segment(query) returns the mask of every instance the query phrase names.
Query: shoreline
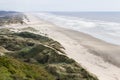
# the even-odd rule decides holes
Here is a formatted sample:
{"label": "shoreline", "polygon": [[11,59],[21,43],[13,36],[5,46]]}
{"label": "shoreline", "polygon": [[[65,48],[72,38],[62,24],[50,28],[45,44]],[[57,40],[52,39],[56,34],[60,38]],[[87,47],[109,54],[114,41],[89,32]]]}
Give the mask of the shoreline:
{"label": "shoreline", "polygon": [[[53,24],[46,21],[44,21],[38,18],[34,17],[34,15],[30,15],[26,14],[31,21],[33,23],[28,23],[27,25],[23,25],[21,28],[21,32],[22,30],[22,28],[29,27],[31,27],[39,31],[34,33],[40,34],[42,33],[47,34],[47,36],[59,42],[65,47],[65,51],[67,56],[73,59],[81,65],[88,71],[93,74],[95,74],[98,78],[100,80],[119,80],[120,78],[120,67],[117,66],[120,66],[120,58],[119,60],[120,53],[119,55],[120,50],[120,46],[113,45],[105,42],[101,40],[95,38],[89,35],[79,32],[72,30],[67,29],[59,27]],[[20,26],[19,25],[17,29],[15,26],[16,31],[18,28],[18,32],[20,30]]]}
{"label": "shoreline", "polygon": [[33,13],[33,15],[38,15],[38,17],[43,19],[49,22],[53,23],[58,26],[65,28],[72,29],[77,31],[82,32],[86,34],[88,34],[94,37],[102,40],[109,43],[113,44],[118,45],[120,46],[120,42],[118,41],[120,41],[119,34],[119,25],[120,25],[119,23],[109,22],[94,21],[86,19],[85,20],[80,18],[69,17],[63,16],[64,17],[60,16],[56,16],[58,15],[55,16],[54,14],[45,13],[47,14],[43,13],[42,14],[40,13]]}

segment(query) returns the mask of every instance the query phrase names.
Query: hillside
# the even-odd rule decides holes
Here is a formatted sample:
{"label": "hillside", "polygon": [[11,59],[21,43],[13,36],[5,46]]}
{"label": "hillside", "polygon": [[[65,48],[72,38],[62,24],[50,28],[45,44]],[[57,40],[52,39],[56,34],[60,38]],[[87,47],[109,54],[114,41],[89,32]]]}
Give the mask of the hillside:
{"label": "hillside", "polygon": [[0,16],[3,16],[12,15],[20,12],[12,11],[0,11]]}
{"label": "hillside", "polygon": [[25,16],[25,15],[19,12],[9,11],[0,11],[0,26],[8,25],[13,24],[18,24],[16,23],[23,24],[24,24],[23,18],[24,20]]}
{"label": "hillside", "polygon": [[82,67],[75,61],[72,59],[68,58],[65,54],[67,54],[63,51],[64,49],[64,47],[58,42],[48,37],[32,33],[28,32],[21,32],[17,33],[8,29],[4,28],[1,28],[0,31],[0,51],[2,54],[0,57],[0,80],[98,80],[98,79],[87,71]]}

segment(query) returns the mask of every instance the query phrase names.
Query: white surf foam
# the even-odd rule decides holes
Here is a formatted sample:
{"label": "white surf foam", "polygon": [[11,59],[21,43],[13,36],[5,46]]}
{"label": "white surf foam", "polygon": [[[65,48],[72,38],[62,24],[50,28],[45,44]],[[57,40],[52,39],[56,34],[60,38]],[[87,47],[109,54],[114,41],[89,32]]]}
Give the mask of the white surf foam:
{"label": "white surf foam", "polygon": [[101,21],[95,20],[89,20],[81,18],[73,17],[64,16],[60,16],[48,13],[36,13],[39,17],[43,19],[53,23],[58,26],[71,29],[82,32],[89,34],[97,38],[101,39],[105,41],[113,44],[120,45],[120,23],[110,22]]}

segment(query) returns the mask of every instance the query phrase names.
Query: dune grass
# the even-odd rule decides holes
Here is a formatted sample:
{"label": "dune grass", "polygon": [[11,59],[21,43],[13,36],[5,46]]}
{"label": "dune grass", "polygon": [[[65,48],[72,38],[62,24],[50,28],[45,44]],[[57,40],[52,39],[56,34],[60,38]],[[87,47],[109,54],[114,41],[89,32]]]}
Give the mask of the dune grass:
{"label": "dune grass", "polygon": [[39,65],[38,67],[38,65],[23,63],[25,62],[21,62],[11,57],[0,57],[0,80],[55,80],[55,78],[50,74],[41,66]]}
{"label": "dune grass", "polygon": [[[20,33],[1,34],[0,37],[0,46],[4,48],[10,52],[5,53],[5,56],[1,56],[0,59],[0,80],[98,80],[95,76],[91,74],[82,67],[75,61],[72,59],[68,58],[63,52],[59,51],[64,48],[62,46],[59,42],[55,41],[52,39],[45,36],[43,36],[36,34],[28,32],[22,32]],[[60,53],[62,54],[59,54]]]}

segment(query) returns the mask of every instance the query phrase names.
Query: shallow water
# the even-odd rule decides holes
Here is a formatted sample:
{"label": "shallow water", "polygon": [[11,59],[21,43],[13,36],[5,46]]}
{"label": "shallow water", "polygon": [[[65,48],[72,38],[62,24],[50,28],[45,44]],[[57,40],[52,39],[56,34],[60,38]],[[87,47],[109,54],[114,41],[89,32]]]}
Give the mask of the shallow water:
{"label": "shallow water", "polygon": [[[100,17],[104,14],[102,13],[103,14],[98,13],[100,14],[95,13],[97,14],[93,16],[95,17],[92,17],[93,15],[92,13],[88,14],[90,13],[86,13],[86,17],[84,13],[84,16],[83,16],[79,14],[79,17],[78,14],[75,16],[71,13],[72,14],[71,17],[69,13],[69,15],[65,14],[61,14],[61,16],[59,12],[59,14],[53,13],[36,13],[39,17],[50,22],[51,22],[60,27],[68,28],[71,29],[82,32],[89,34],[97,38],[101,39],[105,41],[113,44],[120,45],[120,25],[119,21],[115,21],[118,19],[119,20],[120,15],[117,14],[119,13],[114,13],[114,15],[112,16],[113,13],[105,13],[104,16],[102,16],[105,18],[102,18]],[[91,16],[92,20],[91,18],[90,20],[90,17],[87,16]],[[114,17],[115,20],[111,19]],[[104,17],[105,15],[107,16],[105,17]],[[101,16],[97,16],[100,15],[101,15]],[[108,17],[107,15],[108,14]],[[116,14],[118,15],[115,15]]]}

